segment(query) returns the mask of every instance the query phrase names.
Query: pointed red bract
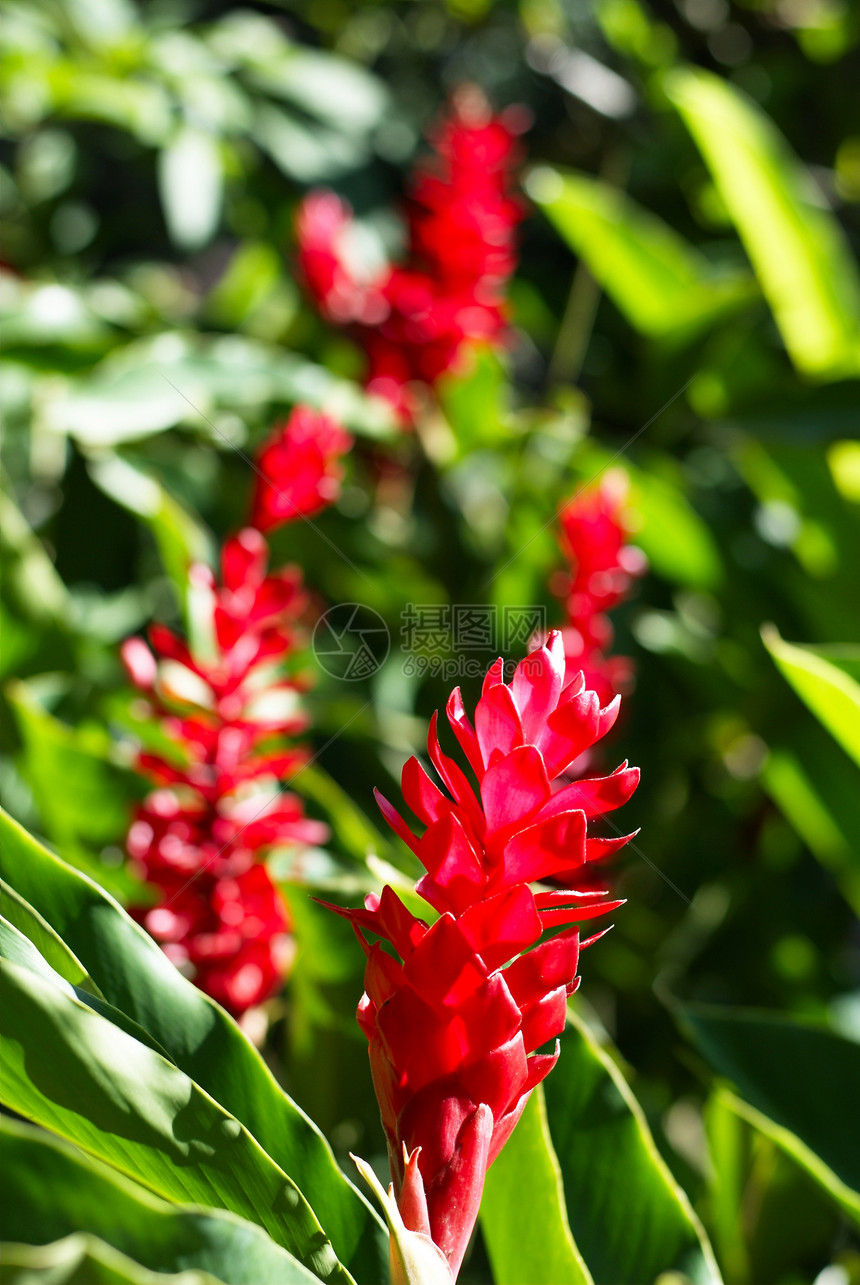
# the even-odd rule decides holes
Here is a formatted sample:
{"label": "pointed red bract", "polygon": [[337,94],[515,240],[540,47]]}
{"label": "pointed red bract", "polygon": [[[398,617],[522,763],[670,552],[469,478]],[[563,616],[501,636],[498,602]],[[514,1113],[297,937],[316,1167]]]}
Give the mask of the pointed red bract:
{"label": "pointed red bract", "polygon": [[[559,1052],[538,1052],[563,1031],[568,996],[576,989],[580,941],[577,924],[621,905],[592,890],[541,888],[540,883],[626,842],[589,836],[590,821],[629,799],[639,774],[625,764],[610,776],[576,783],[564,776],[573,760],[612,726],[617,706],[605,708],[580,679],[565,688],[565,654],[558,632],[518,665],[511,683],[505,685],[500,661],[488,672],[472,726],[457,691],[448,703],[448,719],[478,780],[477,791],[461,768],[441,751],[433,720],[428,745],[446,794],[413,758],[402,770],[404,799],[425,828],[419,839],[392,806],[378,796],[385,818],[414,851],[427,871],[415,889],[440,916],[431,926],[413,915],[390,888],[366,898],[364,909],[332,908],[352,921],[368,957],[358,1020],[369,1041],[370,1064],[388,1147],[393,1182],[405,1226],[430,1234],[457,1275],[477,1216],[486,1171],[510,1135],[533,1088],[553,1069]],[[543,933],[560,926],[565,930],[549,938]],[[390,943],[392,954],[368,933]]]}

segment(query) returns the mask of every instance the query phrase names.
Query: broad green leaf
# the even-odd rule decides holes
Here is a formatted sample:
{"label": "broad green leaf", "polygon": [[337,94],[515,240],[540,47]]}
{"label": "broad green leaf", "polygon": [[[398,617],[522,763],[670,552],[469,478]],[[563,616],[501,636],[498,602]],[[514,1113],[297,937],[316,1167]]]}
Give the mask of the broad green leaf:
{"label": "broad green leaf", "polygon": [[860,684],[842,670],[811,650],[785,642],[772,626],[761,631],[764,643],[783,675],[819,720],[853,759],[860,765]]}
{"label": "broad green leaf", "polygon": [[529,193],[631,324],[646,335],[689,340],[705,327],[750,298],[756,288],[747,273],[719,269],[672,228],[609,183],[581,174],[541,167],[531,172],[527,185]]}
{"label": "broad green leaf", "polygon": [[[546,1108],[552,1142],[560,1164],[569,1221],[574,1240],[597,1285],[640,1285],[668,1272],[682,1272],[695,1282],[719,1282],[720,1278],[711,1247],[683,1189],[675,1181],[652,1139],[644,1114],[617,1064],[596,1042],[580,1019],[573,1015],[561,1041],[560,1062],[545,1082]],[[528,1185],[523,1186],[522,1199],[529,1198]],[[537,1207],[533,1217],[541,1221]]]}
{"label": "broad green leaf", "polygon": [[761,1011],[683,1004],[676,1007],[678,1019],[714,1072],[733,1082],[740,1095],[733,1106],[797,1160],[860,1221],[860,1132],[857,1125],[857,1087],[860,1082],[860,1045],[822,1025]]}
{"label": "broad green leaf", "polygon": [[188,575],[190,566],[195,562],[209,563],[213,562],[213,539],[197,518],[182,505],[153,477],[117,455],[95,457],[89,464],[89,472],[95,483],[114,500],[143,519],[152,531],[164,566],[175,587],[181,603],[187,607],[187,599],[190,593]]}
{"label": "broad green leaf", "polygon": [[33,1246],[17,1243],[3,1243],[0,1247],[0,1282],[4,1285],[219,1285],[214,1276],[193,1270],[157,1274],[146,1269],[97,1238],[83,1233],[74,1233],[49,1245]]}
{"label": "broad green leaf", "polygon": [[8,816],[0,811],[0,834],[4,842],[6,880],[42,914],[88,969],[108,1001],[148,1031],[187,1075],[246,1126],[272,1159],[295,1181],[311,1202],[341,1261],[361,1280],[385,1279],[387,1256],[383,1225],[366,1200],[341,1172],[326,1141],[305,1114],[282,1092],[263,1060],[223,1009],[183,978],[155,944],[99,886],[44,849]]}
{"label": "broad green leaf", "polygon": [[5,919],[27,937],[55,972],[72,985],[82,987],[91,993],[100,994],[81,963],[52,927],[32,906],[4,881],[0,878],[0,912]]}
{"label": "broad green leaf", "polygon": [[120,839],[128,825],[128,775],[111,760],[112,745],[104,729],[97,727],[76,729],[58,720],[44,708],[31,686],[21,681],[7,685],[6,693],[15,715],[24,745],[25,774],[33,791],[46,833],[58,844],[85,847],[105,844]]}
{"label": "broad green leaf", "polygon": [[179,1265],[209,1273],[229,1285],[309,1285],[318,1279],[254,1224],[224,1210],[172,1204],[108,1166],[70,1146],[60,1138],[4,1117],[2,1123],[4,1165],[0,1174],[0,1189],[8,1227],[18,1241],[39,1245],[77,1231],[99,1238],[148,1270],[163,1272],[176,1271]]}
{"label": "broad green leaf", "polygon": [[298,1187],[266,1154],[245,1128],[177,1067],[29,969],[4,960],[0,964],[3,998],[0,1023],[4,1054],[4,1101],[16,1112],[60,1134],[168,1199],[226,1208],[261,1225],[279,1243],[325,1281],[351,1281]]}
{"label": "broad green leaf", "polygon": [[170,144],[159,152],[158,165],[159,190],[169,233],[175,244],[184,249],[197,249],[208,243],[218,226],[222,199],[222,163],[218,141],[211,133],[187,125],[180,130]]}
{"label": "broad green leaf", "polygon": [[810,178],[769,118],[734,86],[710,72],[686,66],[669,72],[664,83],[669,98],[681,115],[710,170],[719,193],[743,241],[793,361],[799,370],[828,378],[856,374],[860,368],[860,285],[856,265],[837,221],[823,206]]}
{"label": "broad green leaf", "polygon": [[161,1056],[166,1056],[164,1050],[147,1032],[131,1019],[105,1001],[103,997],[70,982],[60,973],[53,969],[27,936],[4,918],[0,916],[0,958],[28,969],[57,987],[63,994],[80,1001]]}
{"label": "broad green leaf", "polygon": [[519,1285],[526,1280],[532,1285],[591,1285],[592,1278],[573,1238],[568,1219],[561,1171],[550,1134],[542,1085],[532,1095],[512,1136],[488,1172],[481,1203],[480,1221],[496,1285]]}

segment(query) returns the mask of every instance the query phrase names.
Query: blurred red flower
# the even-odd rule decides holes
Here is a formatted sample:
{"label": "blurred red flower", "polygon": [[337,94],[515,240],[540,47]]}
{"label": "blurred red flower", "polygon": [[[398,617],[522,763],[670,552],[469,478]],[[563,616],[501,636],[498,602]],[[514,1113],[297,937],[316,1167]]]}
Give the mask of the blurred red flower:
{"label": "blurred red flower", "polygon": [[268,548],[260,532],[249,527],[227,541],[222,552],[222,581],[217,586],[209,569],[198,565],[191,570],[197,633],[206,641],[193,648],[161,624],[150,627],[151,650],[141,638],[128,639],[121,652],[132,682],[146,694],[148,706],[170,748],[138,754],[137,767],[156,787],[138,808],[127,837],[127,851],[144,876],[160,893],[156,907],[137,907],[135,914],[175,962],[187,968],[198,985],[237,1015],[275,993],[285,978],[291,956],[288,909],[261,862],[270,847],[321,843],[327,836],[326,826],[305,817],[300,799],[279,789],[278,782],[302,764],[304,752],[283,742],[306,727],[296,683],[283,669],[296,644],[296,622],[307,602],[295,567],[267,575]]}
{"label": "blurred red flower", "polygon": [[435,156],[416,167],[407,210],[409,245],[405,263],[367,273],[350,246],[351,209],[332,192],[314,191],[303,202],[297,219],[298,263],[306,285],[324,317],[336,325],[349,326],[368,357],[367,388],[389,400],[405,423],[412,419],[416,403],[413,383],[432,384],[454,364],[464,344],[474,341],[498,342],[506,327],[505,286],[516,265],[515,231],[523,215],[523,203],[511,193],[513,168],[517,159],[516,137],[527,124],[523,109],[514,108],[494,118],[483,96],[473,89],[459,93],[448,116],[431,135]]}
{"label": "blurred red flower", "polygon": [[260,531],[267,532],[283,523],[315,514],[338,498],[343,471],[341,457],[352,448],[353,438],[332,419],[305,406],[296,406],[285,424],[276,427],[256,454],[257,478],[252,504],[252,522]]}
{"label": "blurred red flower", "polygon": [[641,551],[629,543],[628,479],[619,469],[607,473],[599,484],[581,491],[561,509],[559,516],[561,528],[560,546],[571,568],[554,576],[552,589],[564,604],[568,623],[562,630],[569,678],[582,669],[587,684],[606,701],[619,692],[627,694],[632,687],[633,663],[628,657],[608,655],[613,639],[613,629],[607,614],[630,594],[635,579],[647,571],[647,562]]}

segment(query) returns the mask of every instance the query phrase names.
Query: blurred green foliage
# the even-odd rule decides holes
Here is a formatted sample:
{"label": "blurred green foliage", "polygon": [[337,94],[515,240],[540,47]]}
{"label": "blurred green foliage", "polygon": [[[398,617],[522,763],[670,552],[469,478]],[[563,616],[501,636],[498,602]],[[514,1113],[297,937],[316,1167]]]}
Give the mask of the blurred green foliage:
{"label": "blurred green foliage", "polygon": [[[305,899],[307,884],[350,897],[382,877],[408,882],[408,858],[377,830],[370,789],[388,789],[449,689],[441,649],[427,675],[405,674],[397,641],[406,604],[482,602],[555,606],[547,584],[561,563],[553,528],[558,503],[611,466],[625,468],[650,574],[617,618],[616,650],[636,657],[638,679],[610,752],[642,765],[642,785],[627,811],[642,833],[615,880],[627,901],[609,938],[588,955],[580,1011],[597,1041],[614,1040],[661,1155],[705,1222],[727,1282],[860,1281],[856,1220],[831,1177],[807,1161],[829,1146],[771,1086],[776,1067],[804,1080],[817,1069],[832,1128],[850,1128],[829,1059],[751,1049],[705,1005],[778,1009],[791,1040],[810,1023],[856,1060],[860,1007],[860,810],[856,708],[832,704],[860,679],[860,128],[855,107],[859,9],[845,0],[596,0],[303,1],[238,9],[216,0],[6,0],[0,167],[4,413],[2,783],[8,809],[121,897],[129,890],[120,855],[126,816],[141,787],[126,765],[141,727],[117,662],[117,643],[154,616],[176,623],[187,610],[185,571],[242,521],[252,481],[246,455],[296,400],[327,406],[357,433],[347,487],[332,511],[274,535],[274,558],[299,562],[320,602],[364,601],[386,619],[395,646],[375,678],[347,686],[319,672],[311,701],[319,763],[304,779],[309,809],[333,819],[331,850],[281,874],[294,889],[299,958],[285,1002],[275,1005],[267,1052],[293,1093],[342,1153],[381,1146],[362,1042],[352,1020],[362,964],[347,927]],[[502,358],[478,351],[439,391],[439,405],[413,435],[397,436],[385,406],[361,391],[362,354],[306,306],[294,270],[293,210],[309,184],[331,184],[355,205],[369,257],[395,252],[402,231],[394,214],[409,165],[450,90],[464,80],[480,83],[497,106],[524,102],[533,113],[523,183],[531,205],[512,294],[513,342]],[[464,1270],[463,1280],[491,1280],[491,1233]],[[681,1031],[663,997],[687,1001]]]}

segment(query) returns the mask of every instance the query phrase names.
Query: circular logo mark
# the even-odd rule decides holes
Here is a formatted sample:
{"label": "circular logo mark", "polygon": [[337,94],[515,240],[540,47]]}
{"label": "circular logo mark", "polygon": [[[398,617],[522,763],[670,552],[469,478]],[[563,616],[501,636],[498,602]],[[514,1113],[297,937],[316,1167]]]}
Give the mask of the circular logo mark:
{"label": "circular logo mark", "polygon": [[360,603],[346,603],[332,606],[317,620],[312,637],[312,647],[317,660],[326,673],[336,678],[348,681],[358,681],[372,676],[386,660],[390,645],[389,631],[383,619],[374,609]]}

